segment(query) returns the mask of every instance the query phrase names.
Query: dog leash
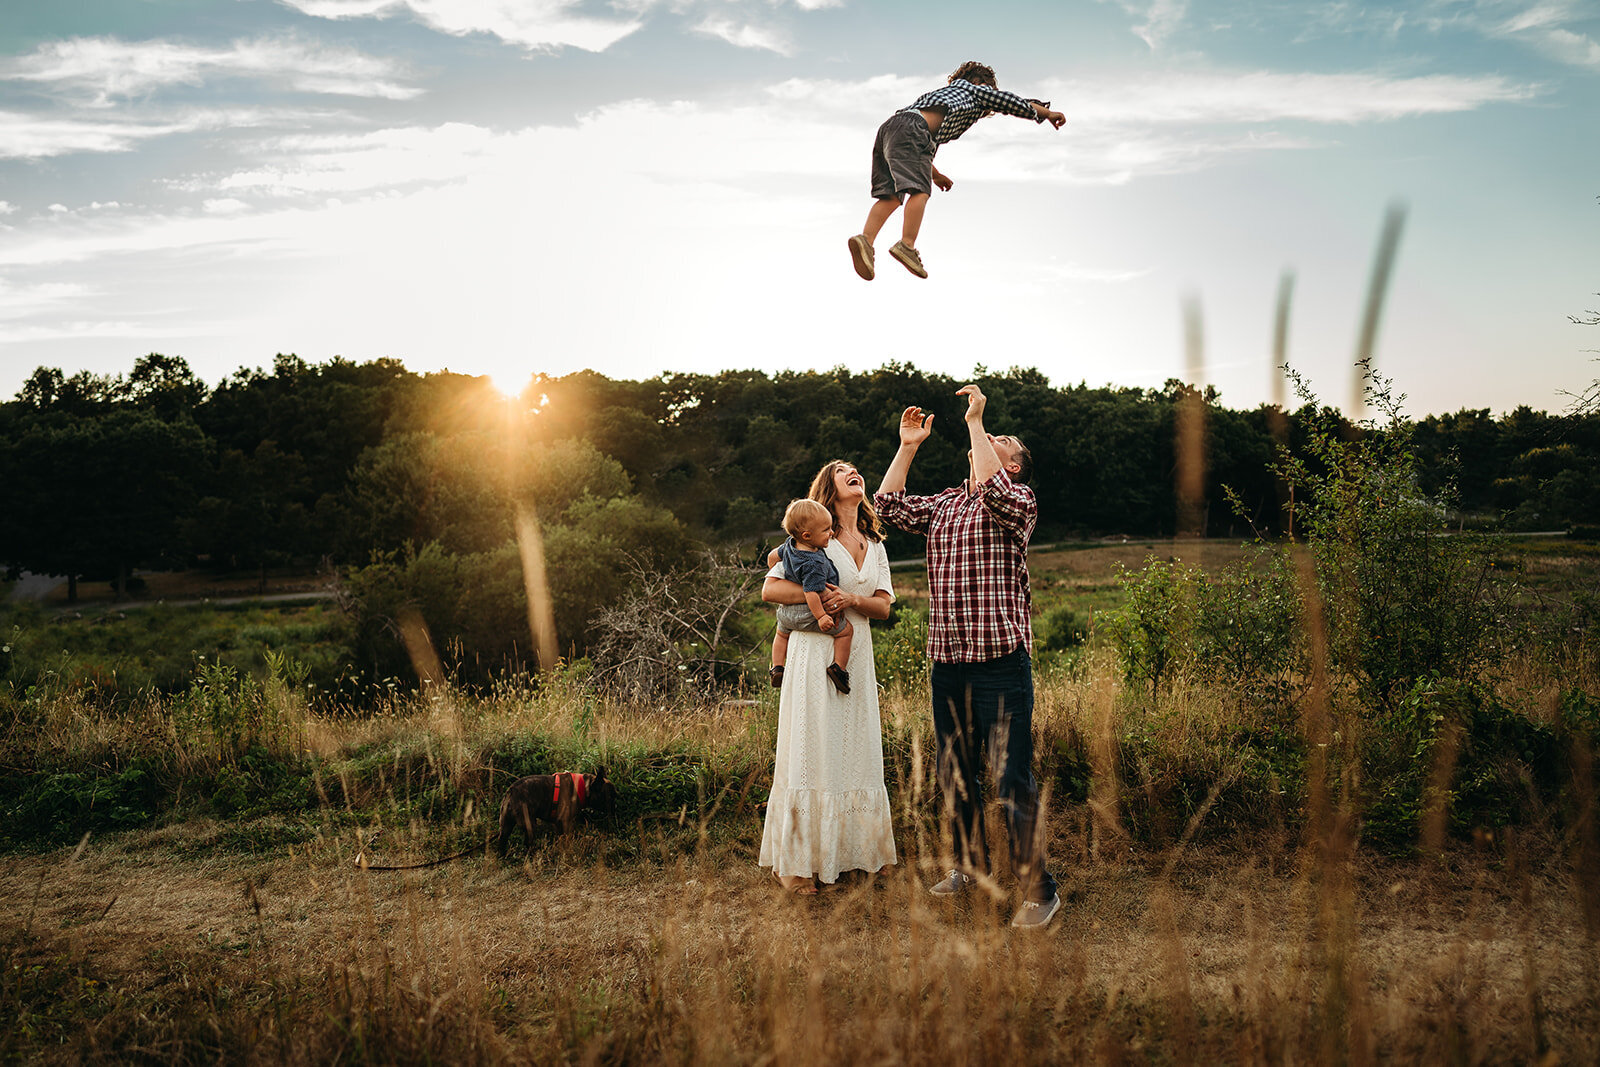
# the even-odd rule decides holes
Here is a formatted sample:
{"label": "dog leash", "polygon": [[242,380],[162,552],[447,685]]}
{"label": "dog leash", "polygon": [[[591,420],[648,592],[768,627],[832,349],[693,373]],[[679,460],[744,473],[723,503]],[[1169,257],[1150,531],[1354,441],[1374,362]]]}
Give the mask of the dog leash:
{"label": "dog leash", "polygon": [[477,845],[454,854],[431,861],[407,865],[375,865],[367,862],[363,852],[358,852],[353,864],[356,868],[368,871],[390,871],[420,869],[437,866],[469,854],[485,849],[488,845]]}
{"label": "dog leash", "polygon": [[[358,851],[353,864],[356,868],[369,871],[391,871],[421,869],[437,866],[488,847],[485,845],[471,847],[460,852],[431,861],[407,865],[375,865],[366,861],[363,851]],[[575,772],[561,772],[553,775],[553,787],[552,806],[560,800],[562,778],[568,779],[570,789],[574,795],[576,807],[581,807],[586,803],[588,779],[586,775]]]}

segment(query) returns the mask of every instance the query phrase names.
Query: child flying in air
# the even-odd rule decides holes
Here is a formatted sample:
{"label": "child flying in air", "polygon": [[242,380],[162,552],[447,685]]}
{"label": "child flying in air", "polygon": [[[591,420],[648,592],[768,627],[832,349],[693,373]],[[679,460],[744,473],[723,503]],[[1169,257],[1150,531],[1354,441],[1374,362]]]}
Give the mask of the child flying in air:
{"label": "child flying in air", "polygon": [[928,277],[915,244],[933,184],[948,192],[954,183],[932,164],[938,146],[953,141],[980,119],[997,112],[1048,122],[1058,130],[1066,120],[1061,113],[1050,110],[1049,101],[1029,100],[997,88],[993,68],[969,60],[949,76],[947,86],[922,95],[909,106],[895,113],[879,128],[872,155],[871,192],[875,202],[870,209],[862,233],[847,240],[856,272],[866,281],[875,278],[874,242],[880,230],[905,199],[901,240],[891,247],[890,254],[918,278]]}

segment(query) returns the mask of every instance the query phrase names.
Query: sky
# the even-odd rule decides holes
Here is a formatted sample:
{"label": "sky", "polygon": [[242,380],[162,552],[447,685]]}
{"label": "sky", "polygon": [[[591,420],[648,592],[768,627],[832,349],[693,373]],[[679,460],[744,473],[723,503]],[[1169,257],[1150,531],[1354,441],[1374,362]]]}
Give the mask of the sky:
{"label": "sky", "polygon": [[[1593,0],[1323,0],[989,0],[614,0],[0,0],[0,396],[12,396],[36,366],[123,374],[147,351],[182,356],[208,384],[289,351],[309,360],[397,358],[412,370],[488,374],[504,389],[588,367],[618,379],[720,369],[869,370],[894,360],[957,377],[1016,366],[1037,368],[1057,385],[1160,387],[1168,378],[1200,378],[1237,409],[1274,399],[1273,310],[1284,272],[1293,271],[1287,358],[1324,400],[1346,406],[1367,284],[1387,209],[1406,213],[1374,356],[1415,416],[1467,408],[1561,410],[1599,374],[1600,329],[1569,320],[1600,306],[1600,4]],[[876,126],[973,57],[996,68],[1001,88],[1050,101],[1068,120],[1062,130],[1002,115],[988,117],[937,156],[954,189],[934,194],[917,244],[931,277],[916,279],[887,257],[900,217],[878,238],[879,277],[857,279],[845,245],[870,208],[869,161]],[[1199,308],[1204,359],[1190,374],[1182,307]]]}

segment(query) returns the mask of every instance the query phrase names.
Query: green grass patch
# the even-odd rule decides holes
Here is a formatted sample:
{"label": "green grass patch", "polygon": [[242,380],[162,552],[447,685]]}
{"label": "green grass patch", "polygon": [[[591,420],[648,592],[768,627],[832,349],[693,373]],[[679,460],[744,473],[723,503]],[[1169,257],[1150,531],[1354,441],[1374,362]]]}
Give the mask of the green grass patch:
{"label": "green grass patch", "polygon": [[103,699],[125,700],[141,692],[171,693],[186,689],[199,662],[221,664],[259,677],[266,672],[268,651],[287,655],[304,669],[307,685],[332,694],[349,688],[356,674],[349,650],[353,632],[347,619],[332,605],[158,605],[56,613],[21,603],[0,609],[0,644],[10,649],[0,655],[0,687],[9,682],[11,690],[92,691]]}

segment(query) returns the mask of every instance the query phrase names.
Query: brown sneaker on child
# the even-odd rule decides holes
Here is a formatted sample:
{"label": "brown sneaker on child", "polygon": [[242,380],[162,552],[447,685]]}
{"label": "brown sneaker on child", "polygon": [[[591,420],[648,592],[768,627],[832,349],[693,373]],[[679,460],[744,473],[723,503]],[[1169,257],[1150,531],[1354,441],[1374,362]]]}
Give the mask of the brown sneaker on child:
{"label": "brown sneaker on child", "polygon": [[835,663],[829,665],[826,672],[828,677],[839,693],[847,695],[850,693],[850,687],[849,672]]}
{"label": "brown sneaker on child", "polygon": [[923,266],[916,248],[906,245],[902,240],[891,247],[890,254],[899,261],[912,273],[920,278],[927,278],[928,274]]}
{"label": "brown sneaker on child", "polygon": [[873,280],[875,276],[874,253],[873,247],[864,234],[859,234],[848,239],[848,246],[851,254],[854,267],[858,275],[865,280]]}

